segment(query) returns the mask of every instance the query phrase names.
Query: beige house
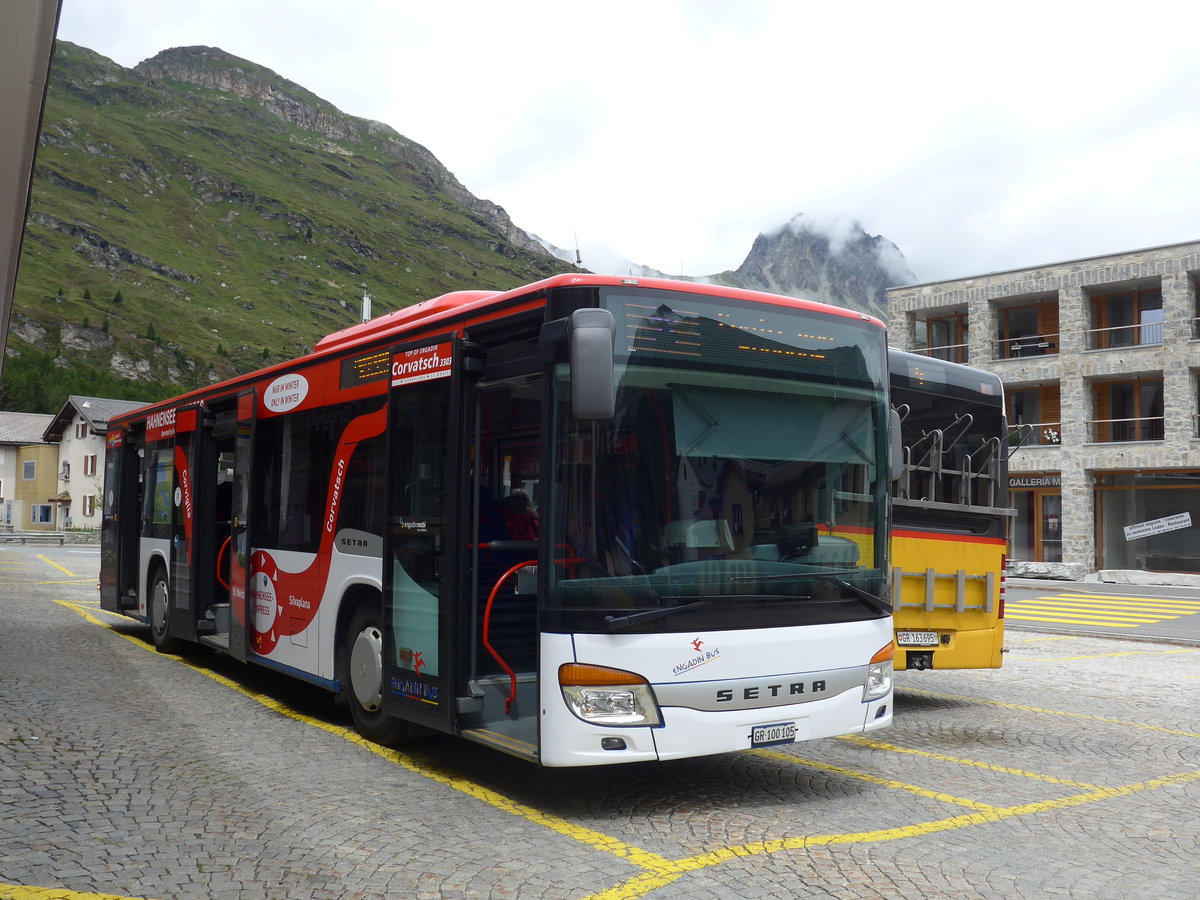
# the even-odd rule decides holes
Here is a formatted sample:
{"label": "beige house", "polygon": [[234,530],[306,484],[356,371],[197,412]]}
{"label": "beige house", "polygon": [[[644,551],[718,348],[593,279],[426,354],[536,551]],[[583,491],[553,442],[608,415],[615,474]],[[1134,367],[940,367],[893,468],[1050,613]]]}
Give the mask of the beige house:
{"label": "beige house", "polygon": [[[51,494],[45,492],[45,485],[53,482],[40,480],[47,475],[45,462],[39,453],[33,453],[32,449],[44,444],[43,434],[53,417],[48,415],[12,412],[0,412],[0,528],[6,531],[28,530],[33,513],[27,506],[31,497],[42,504]],[[49,465],[49,474],[53,475],[56,461]]]}
{"label": "beige house", "polygon": [[1198,290],[1200,279],[1200,241],[1196,241],[888,290],[892,346],[993,371],[1003,380],[1010,427],[1026,426],[1027,440],[1010,457],[1009,501],[1018,510],[1009,542],[1011,574],[1078,579],[1096,571],[1101,581],[1200,584],[1200,344]]}
{"label": "beige house", "polygon": [[43,439],[55,445],[57,455],[55,488],[52,495],[59,529],[98,529],[102,519],[105,444],[108,421],[117,415],[145,405],[143,401],[128,401],[71,395],[57,414],[51,417],[43,432]]}

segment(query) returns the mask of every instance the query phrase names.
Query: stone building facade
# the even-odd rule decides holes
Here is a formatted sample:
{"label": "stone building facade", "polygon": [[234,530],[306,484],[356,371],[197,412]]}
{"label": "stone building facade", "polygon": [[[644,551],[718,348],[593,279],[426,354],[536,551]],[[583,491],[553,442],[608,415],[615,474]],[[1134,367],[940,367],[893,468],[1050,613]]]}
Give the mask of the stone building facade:
{"label": "stone building facade", "polygon": [[1197,429],[1200,367],[1198,284],[1200,280],[1200,241],[939,282],[900,287],[888,290],[891,346],[971,365],[998,374],[1004,383],[1010,427],[1026,425],[1026,440],[1010,457],[1010,499],[1018,511],[1010,543],[1011,573],[1078,579],[1099,569],[1102,580],[1200,584],[1200,433]]}

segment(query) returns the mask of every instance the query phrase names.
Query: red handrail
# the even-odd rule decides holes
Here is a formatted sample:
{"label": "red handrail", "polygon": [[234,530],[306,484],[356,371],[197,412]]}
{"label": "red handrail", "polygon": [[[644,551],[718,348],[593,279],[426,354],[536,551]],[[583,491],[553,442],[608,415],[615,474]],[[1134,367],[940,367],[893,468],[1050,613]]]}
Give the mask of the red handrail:
{"label": "red handrail", "polygon": [[505,703],[505,713],[509,713],[517,692],[517,681],[516,674],[490,643],[490,619],[493,605],[501,585],[511,576],[522,568],[537,564],[537,560],[530,560],[513,565],[499,578],[490,593],[485,608],[482,630],[482,642],[485,648],[510,678],[510,691]]}
{"label": "red handrail", "polygon": [[218,557],[216,563],[216,578],[218,582],[226,591],[231,593],[230,585],[222,578],[222,570],[221,561],[226,549],[231,542],[232,536],[225,539],[218,553]]}

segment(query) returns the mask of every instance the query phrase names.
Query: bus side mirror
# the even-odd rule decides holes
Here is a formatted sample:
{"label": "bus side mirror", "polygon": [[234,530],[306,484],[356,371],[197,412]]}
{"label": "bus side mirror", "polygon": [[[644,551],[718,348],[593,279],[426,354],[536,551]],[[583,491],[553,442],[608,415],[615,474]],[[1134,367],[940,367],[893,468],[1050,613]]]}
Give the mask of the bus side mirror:
{"label": "bus side mirror", "polygon": [[612,419],[615,413],[614,346],[616,325],[614,315],[606,309],[586,308],[576,310],[570,315],[568,323],[568,340],[571,377],[571,391],[572,413],[577,419],[592,420]]}
{"label": "bus side mirror", "polygon": [[891,465],[891,481],[897,481],[903,473],[903,458],[904,450],[901,431],[902,421],[898,412],[894,409],[889,409],[889,418],[890,447]]}

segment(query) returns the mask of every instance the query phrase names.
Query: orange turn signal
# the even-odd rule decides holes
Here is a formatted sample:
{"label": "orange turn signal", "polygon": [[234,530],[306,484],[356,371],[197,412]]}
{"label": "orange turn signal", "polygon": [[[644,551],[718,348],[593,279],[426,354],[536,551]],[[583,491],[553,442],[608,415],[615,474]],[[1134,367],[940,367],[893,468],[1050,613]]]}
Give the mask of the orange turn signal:
{"label": "orange turn signal", "polygon": [[642,684],[648,683],[644,677],[624,670],[588,664],[570,663],[560,666],[558,673],[559,685],[600,686]]}

